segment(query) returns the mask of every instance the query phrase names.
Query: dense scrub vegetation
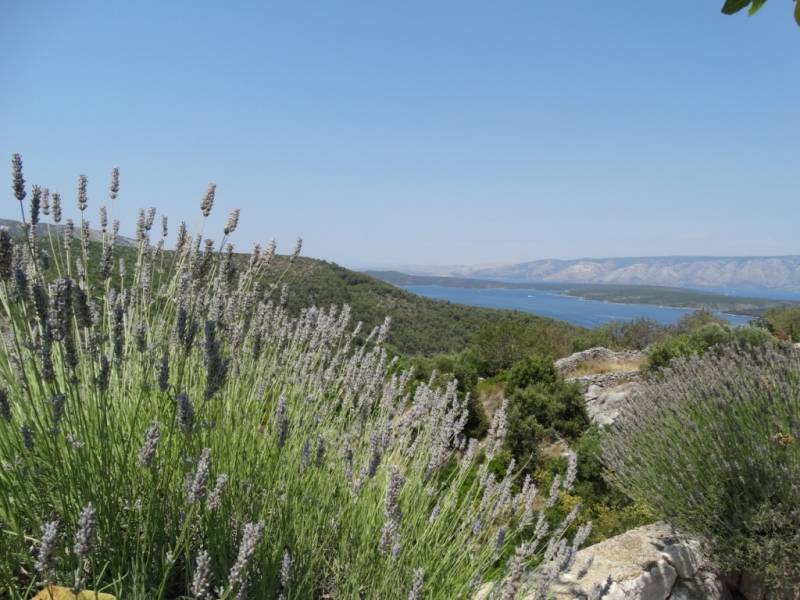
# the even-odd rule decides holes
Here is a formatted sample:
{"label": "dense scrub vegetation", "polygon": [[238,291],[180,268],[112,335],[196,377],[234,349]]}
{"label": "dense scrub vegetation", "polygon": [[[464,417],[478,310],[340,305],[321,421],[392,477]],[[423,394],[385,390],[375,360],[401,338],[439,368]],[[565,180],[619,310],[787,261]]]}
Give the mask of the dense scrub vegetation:
{"label": "dense scrub vegetation", "polygon": [[[310,303],[319,306],[341,305],[346,303],[352,307],[354,319],[363,321],[366,329],[380,324],[388,314],[392,319],[392,327],[387,343],[387,349],[408,356],[419,355],[431,357],[437,354],[458,353],[465,349],[476,334],[488,340],[496,332],[507,331],[510,336],[524,337],[525,350],[529,351],[538,345],[547,345],[547,350],[561,354],[569,352],[571,339],[584,329],[564,322],[519,311],[508,311],[480,308],[423,298],[362,273],[352,271],[324,261],[300,258],[284,279],[293,293],[289,303],[289,310],[295,312]],[[481,344],[475,345],[490,354],[499,346],[498,352],[508,352],[509,344]],[[505,358],[487,355],[484,360],[509,360]]]}

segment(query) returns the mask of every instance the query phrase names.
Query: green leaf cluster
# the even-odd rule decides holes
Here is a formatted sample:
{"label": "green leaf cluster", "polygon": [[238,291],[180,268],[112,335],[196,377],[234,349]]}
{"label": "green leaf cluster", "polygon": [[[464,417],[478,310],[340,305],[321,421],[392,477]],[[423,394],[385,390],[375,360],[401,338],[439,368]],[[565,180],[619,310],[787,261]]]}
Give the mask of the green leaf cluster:
{"label": "green leaf cluster", "polygon": [[[766,2],[766,0],[726,0],[723,6],[722,11],[724,14],[731,15],[740,11],[749,6],[748,16],[753,16]],[[795,0],[796,4],[794,11],[795,20],[799,26],[800,24],[800,3]]]}

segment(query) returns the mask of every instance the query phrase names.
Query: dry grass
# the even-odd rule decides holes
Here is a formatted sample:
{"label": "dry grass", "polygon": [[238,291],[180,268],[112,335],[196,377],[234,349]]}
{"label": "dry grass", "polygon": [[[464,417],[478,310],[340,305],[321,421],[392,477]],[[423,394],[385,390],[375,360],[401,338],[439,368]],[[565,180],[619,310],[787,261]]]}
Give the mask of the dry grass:
{"label": "dry grass", "polygon": [[608,362],[597,359],[588,361],[581,363],[573,370],[565,373],[565,377],[569,378],[611,373],[623,371],[631,371],[638,370],[645,361],[644,357],[637,359],[625,359]]}
{"label": "dry grass", "polygon": [[565,455],[570,449],[568,445],[560,440],[555,442],[547,442],[542,444],[542,457],[545,461],[549,460],[553,460]]}
{"label": "dry grass", "polygon": [[501,382],[499,383],[485,384],[480,384],[478,387],[479,400],[490,422],[496,410],[501,404],[505,397],[504,390],[505,384]]}

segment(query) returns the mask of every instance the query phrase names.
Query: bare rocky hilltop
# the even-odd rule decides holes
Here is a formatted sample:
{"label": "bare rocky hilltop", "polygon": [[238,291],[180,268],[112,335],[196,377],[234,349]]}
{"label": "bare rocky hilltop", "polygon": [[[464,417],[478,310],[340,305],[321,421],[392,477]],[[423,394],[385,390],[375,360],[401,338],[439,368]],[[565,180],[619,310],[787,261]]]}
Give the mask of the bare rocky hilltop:
{"label": "bare rocky hilltop", "polygon": [[428,266],[410,265],[398,267],[397,271],[417,275],[506,279],[529,281],[652,285],[681,287],[692,286],[785,290],[800,291],[800,256],[750,257],[710,257],[673,256],[669,257],[648,257],[560,260],[549,259],[513,264],[501,264],[466,266]]}

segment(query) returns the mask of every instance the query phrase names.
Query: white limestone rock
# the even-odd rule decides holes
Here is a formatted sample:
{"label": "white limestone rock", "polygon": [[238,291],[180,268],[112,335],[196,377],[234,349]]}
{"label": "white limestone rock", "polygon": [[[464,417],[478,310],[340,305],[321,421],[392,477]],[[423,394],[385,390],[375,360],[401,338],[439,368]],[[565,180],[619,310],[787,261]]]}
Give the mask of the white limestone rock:
{"label": "white limestone rock", "polygon": [[696,551],[685,544],[672,544],[663,548],[662,555],[676,570],[678,576],[684,579],[692,579],[699,568],[701,559]]}
{"label": "white limestone rock", "polygon": [[[581,596],[587,596],[595,586],[604,584],[609,575],[615,583],[610,593],[615,589],[620,593],[627,594],[627,583],[637,581],[650,571],[653,566],[663,561],[669,569],[677,576],[675,569],[661,556],[661,549],[671,544],[683,542],[675,534],[672,528],[664,522],[660,522],[632,530],[579,551],[572,569],[560,577],[553,589],[554,596],[560,600],[573,600]],[[595,556],[591,567],[583,578],[577,580],[577,572],[586,563],[590,556]],[[624,595],[619,598],[633,597]]]}
{"label": "white limestone rock", "polygon": [[609,600],[666,600],[670,595],[677,576],[675,569],[664,559],[656,562],[653,566],[638,577],[612,585],[607,598]]}
{"label": "white limestone rock", "polygon": [[631,383],[627,383],[605,390],[596,386],[590,386],[589,391],[585,395],[587,413],[592,421],[601,425],[612,425],[618,417],[622,408],[627,404],[635,386]]}

